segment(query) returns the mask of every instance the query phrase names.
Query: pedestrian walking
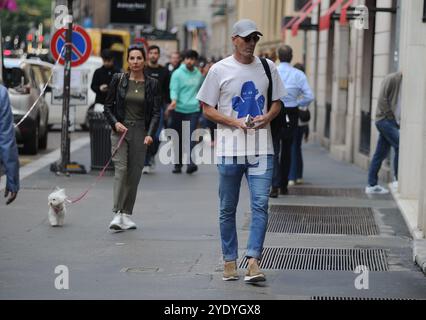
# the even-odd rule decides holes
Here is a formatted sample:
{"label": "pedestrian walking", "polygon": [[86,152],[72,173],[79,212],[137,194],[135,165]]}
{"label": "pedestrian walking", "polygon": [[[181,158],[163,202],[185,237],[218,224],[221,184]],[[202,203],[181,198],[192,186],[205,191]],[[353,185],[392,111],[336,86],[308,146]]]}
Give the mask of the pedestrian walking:
{"label": "pedestrian walking", "polygon": [[164,127],[164,114],[166,110],[166,106],[171,102],[169,93],[170,73],[166,67],[162,66],[158,63],[160,56],[161,52],[159,46],[153,45],[148,48],[148,59],[147,64],[145,67],[145,74],[157,80],[159,87],[162,99],[159,125],[156,133],[152,140],[154,140],[153,144],[148,147],[143,170],[142,173],[147,174],[151,173],[155,168],[155,157],[159,149],[160,143],[160,134]]}
{"label": "pedestrian walking", "polygon": [[111,144],[114,148],[118,143],[122,134],[127,132],[123,142],[113,158],[115,169],[113,204],[114,217],[110,224],[110,229],[119,230],[136,229],[136,224],[130,219],[133,211],[146,153],[147,146],[151,145],[159,124],[162,97],[157,80],[144,74],[144,67],[146,56],[144,49],[138,45],[129,47],[127,59],[129,64],[129,72],[114,75],[106,101],[104,113],[112,128],[111,139]]}
{"label": "pedestrian walking", "polygon": [[98,103],[104,105],[109,89],[109,84],[111,83],[113,75],[119,72],[119,70],[115,68],[114,63],[114,58],[112,53],[110,49],[105,49],[101,52],[101,56],[103,60],[103,66],[97,69],[94,73],[91,85],[91,89],[96,93],[95,104]]}
{"label": "pedestrian walking", "polygon": [[181,54],[178,52],[173,52],[170,57],[170,59],[169,63],[166,64],[166,67],[170,73],[172,73],[177,70],[180,66],[181,62]]}
{"label": "pedestrian walking", "polygon": [[[171,123],[171,127],[178,133],[179,139],[179,149],[175,154],[176,158],[173,173],[178,174],[182,173],[183,159],[183,145],[184,141],[183,132],[183,125],[189,122],[190,126],[190,136],[184,138],[192,138],[192,133],[197,129],[200,111],[200,104],[196,97],[198,91],[202,83],[203,79],[202,74],[196,66],[197,61],[199,57],[198,53],[194,50],[188,50],[184,56],[184,60],[180,67],[172,74],[170,82],[170,97],[172,101],[167,110],[168,114],[172,118]],[[191,156],[191,152],[196,143],[191,139],[190,146],[190,150],[185,150],[185,153],[189,152],[190,164],[188,164],[186,172],[190,175],[198,170]]]}
{"label": "pedestrian walking", "polygon": [[379,136],[376,150],[370,165],[368,177],[368,185],[364,191],[368,194],[386,194],[390,191],[378,184],[378,174],[382,164],[389,154],[391,147],[395,150],[395,155],[393,164],[395,181],[393,186],[397,187],[398,175],[399,141],[400,133],[401,99],[401,88],[403,75],[401,71],[389,75],[383,80],[381,90],[379,95],[376,116],[376,127],[379,132]]}
{"label": "pedestrian walking", "polygon": [[297,132],[299,117],[299,107],[307,107],[313,101],[314,97],[305,74],[301,71],[295,68],[290,64],[293,58],[293,51],[290,46],[286,45],[279,48],[278,53],[280,64],[278,67],[279,74],[286,88],[288,93],[282,100],[285,107],[285,112],[288,124],[282,128],[281,139],[274,140],[275,146],[275,150],[280,150],[280,153],[275,152],[273,183],[270,195],[271,198],[277,198],[279,193],[283,195],[288,194],[288,187],[290,168],[292,156],[292,148],[293,140]]}
{"label": "pedestrian walking", "polygon": [[4,197],[7,198],[6,205],[8,205],[16,199],[20,187],[19,180],[19,163],[18,152],[15,135],[13,117],[10,103],[7,88],[0,84],[0,166],[4,166],[6,177],[6,184]]}
{"label": "pedestrian walking", "polygon": [[[224,59],[212,66],[197,97],[202,102],[205,116],[212,121],[218,123],[217,148],[219,179],[220,217],[219,219],[224,266],[223,281],[238,280],[237,264],[238,254],[238,243],[236,225],[236,214],[242,178],[245,174],[249,186],[251,203],[251,215],[250,233],[247,245],[246,257],[248,261],[248,269],[244,279],[247,283],[265,281],[265,274],[259,269],[268,220],[268,196],[272,180],[274,150],[272,140],[271,121],[278,116],[281,110],[280,98],[285,97],[285,89],[273,63],[254,56],[255,48],[262,34],[252,20],[242,19],[234,25],[232,31],[233,55]],[[253,132],[258,136],[265,132],[267,140],[255,144],[235,143],[235,141],[246,141]],[[270,83],[268,73],[271,73],[273,93],[269,94]],[[255,156],[257,161],[252,161]]]}
{"label": "pedestrian walking", "polygon": [[[289,186],[297,184],[303,184],[304,182],[303,177],[304,165],[302,147],[303,140],[308,141],[309,131],[310,112],[308,107],[299,107],[299,115],[298,126],[294,137],[293,138],[291,153],[291,161],[289,175]],[[305,69],[304,65],[300,63],[296,63],[293,67],[305,73]]]}

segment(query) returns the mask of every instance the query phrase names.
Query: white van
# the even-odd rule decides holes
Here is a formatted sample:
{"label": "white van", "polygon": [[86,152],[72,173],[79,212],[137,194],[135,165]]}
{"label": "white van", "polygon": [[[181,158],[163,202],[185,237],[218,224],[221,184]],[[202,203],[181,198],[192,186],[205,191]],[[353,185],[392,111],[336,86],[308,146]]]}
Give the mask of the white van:
{"label": "white van", "polygon": [[[87,113],[89,108],[95,103],[96,93],[92,91],[90,87],[93,77],[95,71],[103,65],[103,61],[101,57],[91,56],[84,64],[76,68],[71,69],[74,70],[88,70],[88,95],[87,104],[83,105],[79,105],[75,107],[75,123],[80,125],[83,130],[87,130],[89,125],[88,120]],[[62,105],[51,105],[51,96],[52,92],[49,92],[49,96],[46,96],[46,100],[48,100],[50,112],[49,117],[49,128],[56,127],[61,127],[62,123]]]}

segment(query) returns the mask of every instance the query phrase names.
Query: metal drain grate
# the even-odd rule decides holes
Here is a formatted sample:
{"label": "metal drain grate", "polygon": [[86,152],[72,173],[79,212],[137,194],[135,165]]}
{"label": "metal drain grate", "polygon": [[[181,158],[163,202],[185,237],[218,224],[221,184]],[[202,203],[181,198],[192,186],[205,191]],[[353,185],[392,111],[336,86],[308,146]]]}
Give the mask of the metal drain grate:
{"label": "metal drain grate", "polygon": [[374,214],[371,208],[330,207],[289,206],[271,205],[269,212],[268,232],[279,233],[316,234],[363,235],[367,236],[380,234],[374,219]]}
{"label": "metal drain grate", "polygon": [[[263,251],[260,267],[264,269],[287,270],[332,271],[354,271],[359,266],[367,266],[369,271],[388,271],[388,266],[386,252],[382,249],[347,249],[313,248],[285,248],[281,247],[277,248],[266,247]],[[247,268],[248,264],[246,256],[240,261],[239,268]]]}
{"label": "metal drain grate", "polygon": [[402,298],[380,298],[360,297],[332,297],[326,296],[328,297],[317,296],[313,296],[315,297],[311,297],[311,300],[322,301],[328,301],[332,300],[343,301],[357,301],[364,300],[383,301],[398,301],[396,300],[405,301],[412,300],[414,299]]}
{"label": "metal drain grate", "polygon": [[360,197],[365,198],[366,196],[364,190],[360,189],[336,188],[327,188],[305,187],[293,187],[288,189],[289,195],[298,196],[308,196],[343,197]]}

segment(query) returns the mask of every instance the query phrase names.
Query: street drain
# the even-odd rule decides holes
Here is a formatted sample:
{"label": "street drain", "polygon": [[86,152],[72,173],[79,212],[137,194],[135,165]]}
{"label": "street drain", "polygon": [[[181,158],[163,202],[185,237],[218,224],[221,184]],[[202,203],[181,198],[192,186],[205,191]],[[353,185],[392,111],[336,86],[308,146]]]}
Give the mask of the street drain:
{"label": "street drain", "polygon": [[293,206],[271,205],[269,212],[268,232],[277,233],[315,234],[344,235],[362,235],[367,236],[380,234],[374,219],[374,214],[371,208],[330,207],[300,206]]}
{"label": "street drain", "polygon": [[313,196],[336,197],[355,197],[355,198],[359,197],[366,198],[364,190],[360,189],[336,188],[329,188],[307,187],[293,187],[288,189],[289,195],[296,196]]}
{"label": "street drain", "polygon": [[323,301],[335,300],[340,301],[356,301],[365,300],[384,301],[391,301],[395,300],[395,301],[399,300],[403,301],[407,300],[412,300],[414,299],[400,298],[381,298],[361,297],[333,297],[327,296],[325,297],[321,296],[315,296],[310,298],[312,299],[310,300]]}
{"label": "street drain", "polygon": [[[263,251],[260,267],[264,269],[287,270],[328,271],[353,271],[359,266],[366,266],[369,271],[388,271],[388,266],[386,252],[382,249],[345,249],[323,248],[301,248],[265,247]],[[247,268],[248,264],[246,256],[240,261],[239,268]]]}

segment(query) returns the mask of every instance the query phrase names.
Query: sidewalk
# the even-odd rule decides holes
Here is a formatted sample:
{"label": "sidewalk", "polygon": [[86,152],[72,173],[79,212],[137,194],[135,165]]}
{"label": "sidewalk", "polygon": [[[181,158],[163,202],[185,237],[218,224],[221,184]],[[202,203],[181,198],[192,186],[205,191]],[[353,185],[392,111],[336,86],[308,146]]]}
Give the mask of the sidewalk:
{"label": "sidewalk", "polygon": [[[111,219],[112,195],[112,178],[110,174],[102,179],[83,201],[69,207],[64,228],[50,228],[47,219],[47,196],[55,186],[64,187],[68,196],[74,198],[92,184],[98,172],[82,176],[56,177],[45,167],[21,181],[22,189],[16,202],[9,208],[0,203],[0,299],[199,299],[206,300],[309,299],[349,298],[426,299],[426,278],[412,260],[412,239],[401,215],[391,196],[367,197],[362,193],[366,179],[366,172],[354,166],[332,160],[326,151],[315,145],[305,145],[305,185],[288,196],[271,201],[270,227],[276,227],[276,231],[267,233],[265,245],[266,254],[262,263],[269,264],[273,268],[265,268],[268,280],[264,285],[252,286],[239,281],[230,283],[222,281],[222,263],[218,223],[217,173],[215,166],[202,166],[194,176],[171,174],[172,166],[157,166],[156,173],[142,177],[134,217],[139,229],[123,233],[112,233],[107,228]],[[248,234],[249,209],[247,185],[244,181],[238,211],[239,241],[242,258]],[[352,268],[362,261],[372,268],[368,280],[369,290],[357,290],[354,284],[357,277]],[[55,290],[55,269],[60,264],[69,268],[69,290]],[[90,167],[90,150],[88,145],[72,154],[71,159]],[[344,225],[351,234],[326,234],[328,229],[339,232]],[[373,235],[357,234],[367,228],[377,232]],[[326,207],[322,213],[316,212],[319,207]],[[286,233],[278,232],[280,228],[288,229]]]}

